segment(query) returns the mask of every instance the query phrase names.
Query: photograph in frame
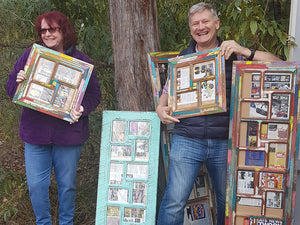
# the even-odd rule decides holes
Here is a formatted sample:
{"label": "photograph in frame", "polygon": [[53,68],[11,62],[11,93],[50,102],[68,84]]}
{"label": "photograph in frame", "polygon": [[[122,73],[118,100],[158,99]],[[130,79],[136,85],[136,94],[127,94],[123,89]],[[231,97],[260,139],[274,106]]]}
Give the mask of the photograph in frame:
{"label": "photograph in frame", "polygon": [[110,164],[109,179],[109,184],[121,185],[122,184],[123,172],[123,164],[119,163],[112,163]]}
{"label": "photograph in frame", "polygon": [[135,204],[141,204],[145,205],[146,204],[147,192],[147,184],[145,183],[138,182],[134,182],[133,184],[134,188],[133,186],[132,203]]}
{"label": "photograph in frame", "polygon": [[116,225],[120,224],[120,207],[112,206],[108,206],[107,209],[107,219],[106,217],[107,222],[106,225]]}
{"label": "photograph in frame", "polygon": [[108,202],[113,202],[124,203],[128,203],[129,194],[129,190],[128,189],[116,188],[109,188],[108,191]]}
{"label": "photograph in frame", "polygon": [[58,64],[57,69],[55,75],[55,79],[65,82],[69,84],[71,84],[75,86],[78,86],[78,84],[81,78],[82,71],[74,69],[68,66],[60,64]]}
{"label": "photograph in frame", "polygon": [[49,84],[50,81],[55,67],[55,62],[46,58],[42,57],[39,57],[36,68],[33,74],[33,79],[40,82],[47,84]]}
{"label": "photograph in frame", "polygon": [[139,223],[143,223],[145,222],[145,218],[146,210],[141,208],[127,208],[127,206],[124,210],[124,222],[130,222]]}
{"label": "photograph in frame", "polygon": [[255,172],[251,171],[238,171],[237,174],[237,193],[242,194],[254,194],[254,186],[255,188],[254,182],[255,176]]}
{"label": "photograph in frame", "polygon": [[140,179],[147,179],[148,177],[148,165],[134,164],[128,164],[127,167],[127,172],[126,176],[127,178]]}

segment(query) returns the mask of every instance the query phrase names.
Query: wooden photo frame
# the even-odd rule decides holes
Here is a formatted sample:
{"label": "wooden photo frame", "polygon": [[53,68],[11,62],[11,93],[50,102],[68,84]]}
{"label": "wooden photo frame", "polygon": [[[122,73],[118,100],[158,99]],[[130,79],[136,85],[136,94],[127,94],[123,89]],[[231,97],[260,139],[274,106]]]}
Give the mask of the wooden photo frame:
{"label": "wooden photo frame", "polygon": [[96,225],[111,224],[111,225],[120,224],[155,224],[158,174],[159,149],[160,141],[160,132],[156,132],[160,129],[160,121],[155,112],[103,111],[103,117],[99,168],[98,189],[97,198]]}
{"label": "wooden photo frame", "polygon": [[37,44],[34,44],[27,60],[24,70],[27,76],[27,79],[19,85],[13,98],[13,102],[64,120],[70,122],[74,122],[70,115],[71,111],[79,108],[86,90],[94,66],[90,64],[80,60],[63,54]]}
{"label": "wooden photo frame", "polygon": [[235,61],[233,65],[232,87],[231,112],[229,138],[227,177],[229,181],[227,185],[226,207],[228,211],[225,225],[252,224],[276,224],[294,225],[294,221],[296,186],[296,163],[299,145],[299,96],[300,62],[247,62]]}
{"label": "wooden photo frame", "polygon": [[168,78],[168,59],[176,57],[180,52],[174,51],[170,51],[168,52],[153,52],[147,53],[147,57],[148,61],[149,71],[151,79],[152,88],[155,107],[156,108],[163,89],[165,85]]}
{"label": "wooden photo frame", "polygon": [[220,56],[219,48],[213,50],[180,56],[168,60],[170,77],[169,84],[169,100],[168,105],[171,106],[171,115],[178,118],[189,117],[217,113],[226,112],[226,80],[225,73],[224,56]]}

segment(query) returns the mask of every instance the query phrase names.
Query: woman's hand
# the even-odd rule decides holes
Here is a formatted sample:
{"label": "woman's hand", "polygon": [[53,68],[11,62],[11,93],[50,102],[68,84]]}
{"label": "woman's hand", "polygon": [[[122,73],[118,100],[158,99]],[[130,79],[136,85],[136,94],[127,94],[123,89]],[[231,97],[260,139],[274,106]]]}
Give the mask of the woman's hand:
{"label": "woman's hand", "polygon": [[16,81],[18,84],[23,82],[27,77],[27,76],[24,70],[20,70],[17,75]]}
{"label": "woman's hand", "polygon": [[74,109],[72,110],[70,116],[71,114],[71,118],[75,121],[73,122],[78,122],[78,121],[82,114],[84,110],[83,106],[82,105],[80,106],[78,111]]}

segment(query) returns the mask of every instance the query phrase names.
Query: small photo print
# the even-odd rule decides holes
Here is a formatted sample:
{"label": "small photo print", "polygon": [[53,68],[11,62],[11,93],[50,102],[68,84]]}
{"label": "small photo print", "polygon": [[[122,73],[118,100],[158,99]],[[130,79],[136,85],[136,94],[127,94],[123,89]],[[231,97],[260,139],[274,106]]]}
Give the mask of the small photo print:
{"label": "small photo print", "polygon": [[131,160],[131,146],[129,145],[112,145],[111,148],[111,159],[116,159],[127,160]]}
{"label": "small photo print", "polygon": [[158,63],[158,70],[160,79],[160,83],[162,89],[166,83],[168,76],[168,63]]}
{"label": "small photo print", "polygon": [[268,103],[266,102],[251,102],[250,105],[250,109],[249,116],[252,117],[257,118],[255,117],[261,118],[259,117],[263,118],[266,118],[268,114]]}
{"label": "small photo print", "polygon": [[201,202],[197,202],[192,204],[185,207],[184,214],[184,224],[193,225],[202,225],[211,224],[210,219],[210,217],[208,203],[203,201]]}
{"label": "small photo print", "polygon": [[272,114],[271,118],[280,119],[288,119],[289,117],[290,98],[290,95],[288,94],[273,94],[272,97]]}
{"label": "small photo print", "polygon": [[125,138],[125,129],[127,124],[126,121],[119,121],[115,120],[114,122],[113,120],[112,129],[112,141],[115,142],[124,142]]}
{"label": "small photo print", "polygon": [[251,98],[260,98],[260,80],[261,74],[256,72],[253,72],[252,75],[251,91]]}
{"label": "small photo print", "polygon": [[149,140],[147,139],[136,139],[135,154],[135,158],[136,160],[140,160],[147,161],[149,156]]}
{"label": "small photo print", "polygon": [[246,146],[253,147],[257,147],[257,136],[258,128],[258,124],[259,123],[250,121],[248,122],[247,123],[247,133]]}
{"label": "small photo print", "polygon": [[287,150],[287,144],[283,143],[270,143],[269,146],[269,160],[268,164],[269,168],[286,168]]}
{"label": "small photo print", "polygon": [[202,176],[197,176],[195,182],[195,196],[196,198],[206,196],[208,194],[207,191],[205,177],[205,175],[200,175]]}
{"label": "small photo print", "polygon": [[127,172],[126,176],[127,178],[140,179],[147,179],[148,177],[148,165],[134,164],[128,164],[127,167]]}
{"label": "small photo print", "polygon": [[144,121],[138,122],[134,121],[130,121],[129,124],[129,134],[131,135],[148,136],[150,135],[150,123],[148,122],[142,122]]}
{"label": "small photo print", "polygon": [[55,79],[62,81],[66,83],[74,85],[78,85],[79,81],[80,81],[82,72],[78,70],[76,70],[70,67],[60,64],[59,64],[56,71],[55,75]]}
{"label": "small photo print", "polygon": [[187,105],[191,104],[196,103],[198,102],[198,98],[197,93],[196,91],[192,91],[188,92],[179,94],[177,94],[177,104],[178,106]]}
{"label": "small photo print", "polygon": [[64,85],[59,85],[58,91],[55,97],[54,103],[53,104],[54,106],[64,110],[68,110],[70,107],[72,103],[73,98],[75,93],[75,89]]}
{"label": "small photo print", "polygon": [[274,173],[264,172],[260,172],[259,177],[259,187],[267,188],[282,189],[284,188],[284,174]]}
{"label": "small photo print", "polygon": [[254,184],[255,172],[251,171],[238,171],[237,184],[237,193],[244,194],[254,194]]}
{"label": "small photo print", "polygon": [[113,163],[111,163],[110,166],[110,173],[109,171],[110,176],[109,180],[109,184],[121,185],[122,184],[123,170],[123,164]]}
{"label": "small photo print", "polygon": [[31,83],[27,94],[27,97],[49,104],[50,104],[54,94],[54,90],[37,84],[35,83]]}
{"label": "small photo print", "polygon": [[250,217],[251,218],[244,218],[243,224],[241,225],[255,225],[255,221],[254,223],[255,219]]}
{"label": "small photo print", "polygon": [[262,123],[261,136],[262,139],[276,139],[281,140],[288,139],[289,124],[277,123]]}
{"label": "small photo print", "polygon": [[215,61],[208,61],[210,62],[206,62],[197,64],[194,65],[194,74],[193,78],[194,80],[204,78],[215,75]]}
{"label": "small photo print", "polygon": [[55,64],[55,62],[42,57],[39,57],[37,66],[35,72],[33,76],[33,79],[41,82],[47,84],[50,82],[52,74]]}
{"label": "small photo print", "polygon": [[292,82],[292,73],[273,72],[266,72],[265,75],[264,85],[264,89],[279,90],[284,90],[291,89],[292,85],[291,80]]}
{"label": "small photo print", "polygon": [[250,198],[238,197],[237,199],[237,203],[240,205],[250,206],[257,207],[261,207],[262,205],[262,199],[254,198]]}
{"label": "small photo print", "polygon": [[265,158],[265,152],[261,151],[246,151],[245,156],[245,165],[248,166],[262,166],[262,167],[264,166]]}
{"label": "small photo print", "polygon": [[283,222],[279,220],[268,219],[262,218],[257,218],[257,225],[283,225]]}
{"label": "small photo print", "polygon": [[274,208],[281,209],[282,207],[283,193],[281,192],[267,192],[266,195],[266,207],[269,208]]}
{"label": "small photo print", "polygon": [[207,104],[211,104],[215,103],[216,99],[216,87],[215,80],[207,80],[202,82],[201,83],[201,99],[202,105],[206,105],[206,103],[207,101]]}
{"label": "small photo print", "polygon": [[132,198],[133,196],[133,201],[131,201],[135,204],[144,204],[144,205],[146,204],[147,190],[147,185],[146,183],[134,182],[133,193]]}
{"label": "small photo print", "polygon": [[124,222],[128,222],[141,223],[145,223],[145,217],[146,211],[145,209],[137,208],[125,208],[124,211]]}
{"label": "small photo print", "polygon": [[177,88],[175,88],[179,91],[180,90],[188,89],[190,86],[190,67],[181,67],[183,68],[178,68],[177,71]]}
{"label": "small photo print", "polygon": [[107,209],[107,221],[106,225],[119,225],[120,223],[120,207],[110,206],[108,206]]}
{"label": "small photo print", "polygon": [[110,202],[127,203],[128,203],[128,191],[127,189],[113,188],[109,188],[108,193],[108,201]]}

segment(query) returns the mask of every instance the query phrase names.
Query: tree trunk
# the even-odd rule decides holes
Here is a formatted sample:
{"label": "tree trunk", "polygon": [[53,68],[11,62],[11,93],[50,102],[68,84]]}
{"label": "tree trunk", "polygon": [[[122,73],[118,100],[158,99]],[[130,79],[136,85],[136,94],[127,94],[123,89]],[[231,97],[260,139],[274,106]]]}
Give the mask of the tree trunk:
{"label": "tree trunk", "polygon": [[154,107],[151,80],[148,70],[147,57],[147,53],[157,51],[159,50],[159,41],[157,19],[157,15],[156,0],[109,0],[110,15],[112,40],[114,60],[115,86],[117,106],[117,110],[144,111],[153,111]]}

